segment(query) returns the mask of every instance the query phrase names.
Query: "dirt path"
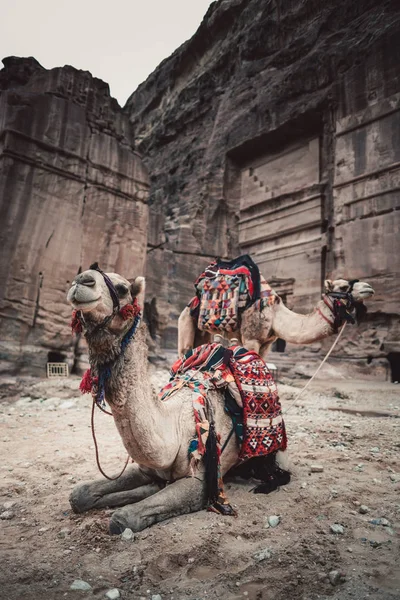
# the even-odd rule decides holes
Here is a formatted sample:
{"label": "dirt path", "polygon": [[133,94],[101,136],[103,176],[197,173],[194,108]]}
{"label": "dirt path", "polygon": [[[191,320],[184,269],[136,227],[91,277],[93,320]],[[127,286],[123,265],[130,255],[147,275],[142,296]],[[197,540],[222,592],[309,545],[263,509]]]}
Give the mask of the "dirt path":
{"label": "dirt path", "polygon": [[[78,516],[71,512],[67,497],[76,482],[97,477],[90,427],[90,399],[77,394],[78,380],[57,381],[0,379],[0,443],[2,448],[0,502],[2,517],[0,584],[1,597],[7,600],[77,598],[104,598],[107,591],[117,587],[121,598],[164,600],[260,599],[264,600],[369,599],[393,600],[400,597],[399,539],[400,509],[400,389],[397,385],[368,382],[317,382],[286,418],[292,474],[291,484],[267,496],[248,493],[255,484],[238,479],[226,485],[230,500],[240,513],[237,519],[219,516],[204,511],[165,522],[138,534],[132,542],[107,535],[109,511],[104,510]],[[109,474],[119,470],[126,455],[111,418],[96,414],[103,466]],[[282,384],[280,390],[283,405],[287,406],[296,389]],[[80,578],[91,585],[89,592],[70,590],[71,583]],[[270,515],[280,515],[281,521],[276,528],[264,527]],[[309,473],[313,464],[323,465],[323,473]],[[341,524],[344,533],[331,533],[330,525]],[[359,513],[361,503],[370,509],[364,514]],[[261,561],[256,553],[268,549]]]}

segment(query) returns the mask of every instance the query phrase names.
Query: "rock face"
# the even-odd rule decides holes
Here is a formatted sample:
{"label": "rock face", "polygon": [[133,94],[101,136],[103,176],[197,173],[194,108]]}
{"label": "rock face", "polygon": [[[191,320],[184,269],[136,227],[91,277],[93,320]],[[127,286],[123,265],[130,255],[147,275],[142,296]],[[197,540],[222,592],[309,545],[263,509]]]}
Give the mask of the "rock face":
{"label": "rock face", "polygon": [[[368,302],[369,312],[366,324],[347,330],[330,365],[334,375],[335,364],[346,365],[353,376],[357,371],[386,378],[391,360],[393,379],[400,369],[399,278],[400,88],[400,15],[396,1],[321,2],[314,0],[221,0],[212,4],[196,34],[158,67],[130,98],[125,108],[135,131],[137,143],[151,174],[148,277],[149,292],[158,298],[164,345],[176,348],[176,317],[192,294],[192,282],[214,256],[232,257],[240,252],[250,253],[273,286],[296,311],[307,312],[320,298],[323,279],[341,277],[365,279],[374,286],[377,295]],[[305,370],[332,341],[306,349],[292,347],[273,358],[280,368]]]}
{"label": "rock face", "polygon": [[2,368],[44,375],[47,360],[66,360],[72,365],[80,351],[72,338],[69,324],[71,311],[65,300],[66,292],[79,267],[84,269],[97,260],[103,269],[120,271],[128,276],[143,273],[148,221],[147,213],[148,176],[139,155],[134,151],[129,121],[116,101],[110,97],[108,85],[84,72],[68,66],[47,71],[33,58],[25,59],[10,57],[3,60],[4,68],[0,73],[0,196],[1,206],[0,229],[1,254],[0,265],[0,332]]}

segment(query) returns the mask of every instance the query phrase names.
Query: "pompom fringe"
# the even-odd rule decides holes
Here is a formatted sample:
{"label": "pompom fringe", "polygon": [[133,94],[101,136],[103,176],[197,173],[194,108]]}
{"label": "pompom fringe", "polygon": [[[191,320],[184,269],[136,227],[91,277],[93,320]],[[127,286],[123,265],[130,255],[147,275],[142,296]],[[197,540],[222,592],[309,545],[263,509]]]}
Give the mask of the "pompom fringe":
{"label": "pompom fringe", "polygon": [[84,374],[81,381],[79,388],[82,394],[91,393],[93,384],[93,381],[90,368]]}
{"label": "pompom fringe", "polygon": [[140,311],[140,307],[138,306],[137,299],[135,298],[132,304],[128,304],[121,308],[119,312],[119,316],[124,320],[128,320],[136,317]]}
{"label": "pompom fringe", "polygon": [[82,333],[82,325],[78,315],[78,311],[74,310],[72,314],[71,327],[72,331],[77,334]]}

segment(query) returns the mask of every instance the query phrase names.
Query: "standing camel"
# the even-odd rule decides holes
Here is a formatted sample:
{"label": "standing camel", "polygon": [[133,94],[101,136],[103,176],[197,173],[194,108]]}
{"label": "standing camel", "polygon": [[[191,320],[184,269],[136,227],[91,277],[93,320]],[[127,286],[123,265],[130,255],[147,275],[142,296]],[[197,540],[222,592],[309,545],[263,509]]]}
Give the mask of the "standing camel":
{"label": "standing camel", "polygon": [[[271,290],[274,301],[260,309],[258,305],[254,304],[243,310],[241,315],[240,328],[226,335],[230,338],[237,338],[247,349],[256,351],[264,360],[272,343],[278,338],[294,344],[309,344],[325,338],[335,333],[345,320],[353,320],[349,313],[354,310],[358,312],[366,311],[362,302],[374,294],[374,290],[368,283],[355,280],[338,279],[333,281],[325,280],[325,293],[312,312],[308,314],[299,314],[287,308],[277,294]],[[211,332],[198,330],[196,319],[192,317],[190,306],[186,306],[180,315],[178,322],[178,352],[181,357],[188,351],[200,343],[207,343],[211,338]]]}

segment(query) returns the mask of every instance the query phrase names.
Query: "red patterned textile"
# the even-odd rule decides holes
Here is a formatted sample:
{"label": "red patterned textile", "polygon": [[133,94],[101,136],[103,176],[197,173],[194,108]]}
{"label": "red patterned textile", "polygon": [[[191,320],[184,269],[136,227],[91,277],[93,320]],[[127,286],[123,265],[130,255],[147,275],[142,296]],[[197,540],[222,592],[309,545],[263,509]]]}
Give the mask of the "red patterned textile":
{"label": "red patterned textile", "polygon": [[241,395],[243,403],[243,414],[244,436],[239,457],[243,460],[258,456],[265,456],[280,449],[285,450],[287,446],[287,438],[278,394],[276,385],[265,363],[256,352],[246,352],[243,348],[235,347],[229,366]]}
{"label": "red patterned textile", "polygon": [[201,371],[207,380],[214,386],[220,389],[225,386],[231,385],[233,379],[239,391],[243,404],[243,439],[239,458],[245,460],[254,457],[265,456],[279,449],[285,450],[287,445],[287,438],[277,388],[275,383],[265,363],[259,355],[253,351],[248,351],[238,345],[227,350],[218,344],[206,344],[189,351],[184,358],[175,362],[171,370],[171,382],[161,391],[160,395],[165,398],[168,392],[174,391],[183,385],[193,386],[196,381],[196,371]]}

